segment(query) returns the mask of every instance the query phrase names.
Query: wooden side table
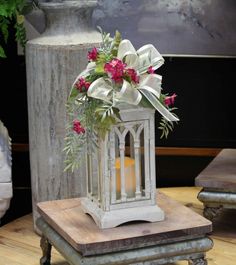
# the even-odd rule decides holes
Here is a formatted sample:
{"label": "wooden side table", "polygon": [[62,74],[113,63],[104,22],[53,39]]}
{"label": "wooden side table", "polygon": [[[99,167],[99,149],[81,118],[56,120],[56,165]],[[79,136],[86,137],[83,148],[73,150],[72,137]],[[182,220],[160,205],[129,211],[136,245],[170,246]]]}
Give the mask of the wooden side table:
{"label": "wooden side table", "polygon": [[37,203],[41,216],[37,221],[38,228],[42,231],[41,245],[43,256],[40,261],[40,265],[50,265],[51,246],[54,246],[65,258],[72,265],[122,265],[126,264],[141,265],[141,264],[150,265],[164,264],[181,260],[188,260],[191,265],[207,265],[206,252],[212,248],[213,244],[212,240],[206,236],[212,229],[212,223],[208,220],[184,206],[171,199],[158,191],[158,205],[165,211],[165,220],[153,223],[136,222],[109,229],[99,229],[91,217],[83,213],[80,204],[80,198]]}
{"label": "wooden side table", "polygon": [[236,209],[236,149],[223,149],[212,161],[197,177],[195,180],[195,185],[203,188],[198,195],[198,199],[204,204],[204,210],[203,212],[204,216],[210,220],[213,220],[217,215],[224,208],[232,209]]}

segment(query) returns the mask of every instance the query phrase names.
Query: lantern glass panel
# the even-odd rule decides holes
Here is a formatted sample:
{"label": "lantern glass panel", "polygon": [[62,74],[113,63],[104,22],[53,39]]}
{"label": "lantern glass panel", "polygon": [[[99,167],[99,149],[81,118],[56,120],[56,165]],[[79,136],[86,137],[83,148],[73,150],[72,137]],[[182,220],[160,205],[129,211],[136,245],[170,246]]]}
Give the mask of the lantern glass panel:
{"label": "lantern glass panel", "polygon": [[143,121],[138,122],[127,122],[121,125],[116,127],[114,131],[115,137],[115,170],[116,200],[121,201],[140,198],[145,195],[145,169],[144,146],[144,126]]}
{"label": "lantern glass panel", "polygon": [[93,144],[89,144],[87,147],[87,193],[90,198],[94,201],[96,201],[99,205],[100,203],[100,177],[101,171],[99,163],[98,164],[99,158],[99,148],[93,148],[95,147],[91,145]]}
{"label": "lantern glass panel", "polygon": [[[127,198],[131,198],[135,197],[136,182],[135,167],[135,161],[132,150],[133,148],[132,144],[134,141],[133,136],[128,130],[126,134],[124,137],[124,141],[120,139],[119,138],[117,133],[115,137],[116,141],[116,156],[115,160],[116,176],[116,199],[119,200],[121,199],[121,185],[122,187],[121,181],[122,183],[121,177],[123,173],[124,175],[125,187],[124,193],[126,193]],[[123,163],[122,160],[122,156],[123,158]]]}

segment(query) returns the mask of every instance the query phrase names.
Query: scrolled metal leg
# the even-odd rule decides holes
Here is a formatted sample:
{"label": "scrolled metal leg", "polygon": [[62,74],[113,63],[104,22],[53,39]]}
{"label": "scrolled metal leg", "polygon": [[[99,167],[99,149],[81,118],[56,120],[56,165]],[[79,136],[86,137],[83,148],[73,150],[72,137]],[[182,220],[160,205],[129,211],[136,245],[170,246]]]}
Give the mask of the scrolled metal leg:
{"label": "scrolled metal leg", "polygon": [[42,250],[43,255],[41,259],[40,260],[40,265],[51,265],[50,261],[51,257],[51,250],[52,246],[48,240],[43,234],[40,241],[40,246]]}
{"label": "scrolled metal leg", "polygon": [[222,206],[215,207],[211,207],[205,206],[203,212],[203,216],[211,221],[221,212],[222,208]]}
{"label": "scrolled metal leg", "polygon": [[189,260],[189,265],[207,265],[208,263],[206,259],[204,258],[206,257],[202,257],[202,258],[193,259]]}

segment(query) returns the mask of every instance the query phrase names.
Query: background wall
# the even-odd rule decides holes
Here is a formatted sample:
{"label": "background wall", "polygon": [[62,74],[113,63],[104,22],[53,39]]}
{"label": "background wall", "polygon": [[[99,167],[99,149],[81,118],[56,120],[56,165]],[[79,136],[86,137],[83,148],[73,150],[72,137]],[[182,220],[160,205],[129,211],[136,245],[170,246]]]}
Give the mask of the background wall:
{"label": "background wall", "polygon": [[137,48],[147,43],[153,43],[162,54],[215,55],[236,55],[236,37],[235,33],[236,25],[236,2],[233,0],[137,0],[117,0],[113,1],[107,0],[98,0],[99,5],[94,13],[93,20],[94,26],[100,25],[106,31],[111,32],[116,28],[121,31],[124,36],[132,40]]}
{"label": "background wall", "polygon": [[[236,17],[231,14],[235,9],[235,1],[231,0],[198,1],[132,0],[113,1],[107,0],[99,0],[99,5],[94,14],[93,19],[94,26],[99,25],[113,34],[116,29],[120,30],[123,36],[129,38],[137,48],[146,43],[153,43],[164,56],[166,62],[157,72],[163,76],[163,86],[164,92],[171,94],[175,92],[178,95],[176,99],[177,113],[181,120],[167,139],[158,139],[160,135],[156,125],[156,152],[157,183],[158,187],[194,185],[194,179],[207,164],[212,160],[219,149],[227,147],[236,148],[235,100],[236,96],[235,88],[236,50],[235,35]],[[24,55],[19,55],[14,38],[14,29],[12,29],[9,42],[6,47],[8,59],[0,60],[1,84],[0,109],[0,118],[8,129],[13,143],[13,176],[14,193],[10,208],[2,220],[2,224],[25,214],[31,212],[31,201],[29,155],[28,146],[28,124],[25,61]],[[44,17],[39,13],[36,17],[28,16],[29,23],[37,32],[42,32],[44,27]],[[161,117],[156,113],[156,124]],[[207,148],[211,151],[206,152],[201,148]],[[196,154],[196,149],[201,151]]]}
{"label": "background wall", "polygon": [[[235,0],[139,0],[98,0],[98,5],[93,14],[93,24],[95,28],[98,26],[102,27],[105,31],[114,33],[117,28],[122,34],[124,38],[129,38],[137,48],[147,43],[153,43],[161,53],[166,56],[174,55],[209,56],[236,56],[236,37],[235,33],[236,29],[236,4]],[[30,32],[30,38],[42,33],[45,25],[45,20],[42,12],[37,11],[28,16],[28,28]]]}

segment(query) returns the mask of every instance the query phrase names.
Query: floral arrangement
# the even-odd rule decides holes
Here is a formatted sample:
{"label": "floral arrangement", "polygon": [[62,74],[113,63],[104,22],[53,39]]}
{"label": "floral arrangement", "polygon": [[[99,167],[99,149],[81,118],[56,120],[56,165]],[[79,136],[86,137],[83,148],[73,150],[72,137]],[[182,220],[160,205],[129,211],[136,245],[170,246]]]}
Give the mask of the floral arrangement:
{"label": "floral arrangement", "polygon": [[112,39],[109,33],[104,33],[101,28],[102,42],[99,48],[93,48],[87,55],[89,63],[84,71],[75,80],[68,98],[67,109],[69,116],[69,122],[67,128],[67,134],[65,140],[66,165],[65,170],[69,169],[73,170],[78,167],[80,162],[84,155],[84,149],[90,142],[96,146],[97,136],[104,137],[113,124],[120,122],[119,110],[124,106],[137,107],[147,107],[156,109],[162,116],[161,122],[158,128],[162,130],[162,137],[167,137],[169,132],[173,130],[174,123],[180,119],[172,112],[177,108],[173,107],[176,94],[170,96],[162,93],[161,83],[163,78],[154,72],[165,62],[163,58],[153,45],[147,44],[136,51],[131,42],[127,39],[122,40],[120,32],[116,31],[115,35]]}

